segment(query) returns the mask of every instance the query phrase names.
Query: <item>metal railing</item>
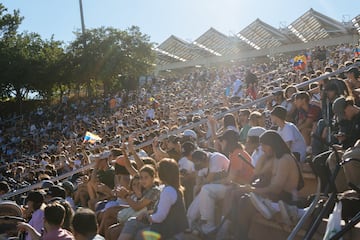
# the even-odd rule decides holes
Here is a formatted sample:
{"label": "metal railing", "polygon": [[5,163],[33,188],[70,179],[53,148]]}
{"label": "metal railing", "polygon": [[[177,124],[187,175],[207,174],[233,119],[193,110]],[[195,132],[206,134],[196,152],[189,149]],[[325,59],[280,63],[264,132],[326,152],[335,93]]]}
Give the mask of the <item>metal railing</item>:
{"label": "metal railing", "polygon": [[[360,62],[359,62],[345,68],[339,69],[333,72],[329,73],[323,75],[305,82],[295,85],[297,88],[301,88],[307,86],[311,83],[320,81],[337,75],[353,67],[360,67]],[[248,108],[263,102],[273,97],[270,95],[253,101],[217,114],[213,117],[216,119],[222,118],[225,114],[230,113],[236,112],[242,109]],[[169,132],[169,133],[161,135],[157,138],[160,140],[166,139],[170,135],[174,135],[179,134],[188,129],[191,129],[199,126],[207,122],[207,119],[201,119],[200,121],[191,124]],[[39,183],[20,189],[19,189],[1,196],[0,199],[8,199],[13,197],[38,188],[41,187],[41,183]],[[64,174],[60,176],[50,179],[52,181],[60,181],[69,177],[73,175],[90,169],[94,167],[94,163],[91,164]],[[152,144],[153,140],[150,140],[135,146],[136,150]]]}

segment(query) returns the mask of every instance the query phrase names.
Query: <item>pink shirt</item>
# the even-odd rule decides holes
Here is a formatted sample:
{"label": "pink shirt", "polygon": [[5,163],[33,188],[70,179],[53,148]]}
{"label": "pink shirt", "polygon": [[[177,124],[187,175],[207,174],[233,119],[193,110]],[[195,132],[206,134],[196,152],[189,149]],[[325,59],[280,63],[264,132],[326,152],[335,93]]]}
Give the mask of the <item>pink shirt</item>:
{"label": "pink shirt", "polygon": [[60,228],[53,230],[49,232],[47,232],[45,231],[41,239],[44,240],[75,240],[75,239],[71,232],[68,231],[64,229]]}
{"label": "pink shirt", "polygon": [[[34,211],[29,222],[30,225],[35,228],[37,232],[41,233],[42,230],[44,226],[44,210],[40,209],[39,209],[35,211]],[[31,238],[30,234],[27,234],[26,236],[26,240],[31,240]]]}

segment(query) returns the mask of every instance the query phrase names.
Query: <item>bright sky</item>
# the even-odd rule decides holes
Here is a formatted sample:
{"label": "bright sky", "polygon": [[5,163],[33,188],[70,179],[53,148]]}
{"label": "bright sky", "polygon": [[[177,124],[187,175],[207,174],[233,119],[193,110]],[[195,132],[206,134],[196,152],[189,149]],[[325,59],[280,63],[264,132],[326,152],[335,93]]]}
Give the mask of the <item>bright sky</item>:
{"label": "bright sky", "polygon": [[[352,0],[305,0],[299,1],[281,0],[174,0],[83,0],[83,8],[86,28],[95,28],[103,26],[110,26],[124,30],[132,25],[139,26],[142,32],[148,34],[153,42],[161,43],[167,39],[171,34],[188,41],[193,41],[210,28],[213,27],[226,35],[234,35],[258,18],[276,28],[287,26],[311,8],[338,21],[349,21],[360,13],[360,2]],[[44,38],[48,39],[53,35],[56,40],[61,40],[67,43],[75,39],[74,31],[81,29],[79,0],[2,0],[2,4],[10,10],[19,9],[21,15],[25,17],[19,31],[37,32]]]}

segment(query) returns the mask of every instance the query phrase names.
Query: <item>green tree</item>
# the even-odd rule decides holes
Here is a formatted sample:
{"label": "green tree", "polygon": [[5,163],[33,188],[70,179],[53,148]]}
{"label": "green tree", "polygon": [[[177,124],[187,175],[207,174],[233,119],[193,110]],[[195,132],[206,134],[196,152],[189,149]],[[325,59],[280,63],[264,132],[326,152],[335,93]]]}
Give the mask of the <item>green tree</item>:
{"label": "green tree", "polygon": [[90,81],[95,82],[95,86],[102,85],[105,93],[118,91],[118,87],[128,87],[120,83],[121,79],[138,79],[139,76],[150,73],[153,69],[153,64],[155,60],[155,56],[152,50],[153,44],[149,41],[149,37],[145,34],[141,33],[138,27],[134,26],[124,31],[119,30],[110,27],[106,28],[104,27],[88,30],[84,35],[78,32],[76,34],[76,40],[69,46],[69,50],[75,58],[76,66],[75,66],[79,79],[80,84],[89,84]]}
{"label": "green tree", "polygon": [[19,10],[14,10],[12,14],[6,12],[8,11],[3,4],[0,3],[0,39],[13,36],[17,33],[17,30],[23,19],[23,17],[20,17]]}
{"label": "green tree", "polygon": [[[12,14],[7,12],[8,11],[3,4],[0,3],[0,49],[3,53],[4,52],[6,48],[6,40],[15,36],[18,28],[21,23],[21,22],[24,19],[19,15],[19,11],[14,11]],[[10,92],[8,92],[8,82],[4,79],[1,76],[0,81],[0,95],[1,99],[7,98],[10,94]],[[2,56],[0,56],[0,69],[4,69],[4,65],[8,63],[8,59],[7,59]]]}
{"label": "green tree", "polygon": [[0,75],[3,96],[8,98],[14,96],[18,102],[22,101],[25,97],[31,91],[39,92],[40,95],[46,98],[51,96],[54,83],[52,76],[57,74],[52,71],[54,65],[57,63],[64,51],[60,42],[52,40],[43,40],[37,33],[23,33],[2,39],[0,53],[0,66],[1,70]]}
{"label": "green tree", "polygon": [[43,40],[38,33],[17,33],[17,30],[23,18],[19,16],[19,11],[14,11],[13,14],[9,14],[4,6],[0,4],[0,88],[2,99],[7,99],[15,96],[17,102],[21,102],[27,95],[31,91],[39,92],[41,96],[47,98],[51,96],[54,83],[53,76],[59,75],[57,71],[54,71],[59,61],[64,54],[64,50],[62,47],[62,43],[51,38],[50,40]]}

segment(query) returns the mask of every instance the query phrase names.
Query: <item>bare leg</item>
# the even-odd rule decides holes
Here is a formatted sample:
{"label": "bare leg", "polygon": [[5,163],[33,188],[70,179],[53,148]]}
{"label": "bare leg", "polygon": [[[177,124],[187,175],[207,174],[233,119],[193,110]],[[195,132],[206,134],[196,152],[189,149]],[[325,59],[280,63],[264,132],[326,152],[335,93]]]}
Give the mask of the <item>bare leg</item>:
{"label": "bare leg", "polygon": [[111,207],[103,212],[100,223],[99,228],[99,233],[104,236],[106,230],[112,225],[116,223],[117,223],[117,216],[118,212],[124,207],[118,206],[113,206],[115,207]]}

